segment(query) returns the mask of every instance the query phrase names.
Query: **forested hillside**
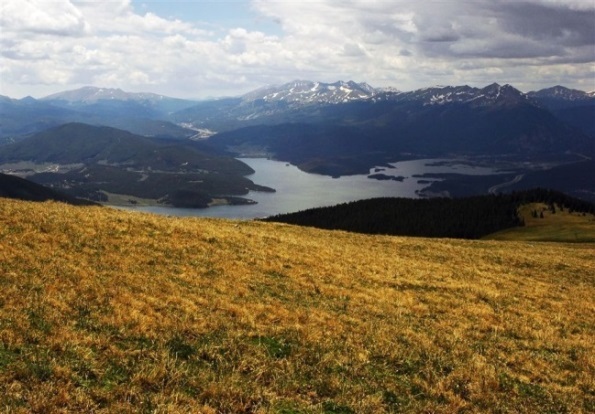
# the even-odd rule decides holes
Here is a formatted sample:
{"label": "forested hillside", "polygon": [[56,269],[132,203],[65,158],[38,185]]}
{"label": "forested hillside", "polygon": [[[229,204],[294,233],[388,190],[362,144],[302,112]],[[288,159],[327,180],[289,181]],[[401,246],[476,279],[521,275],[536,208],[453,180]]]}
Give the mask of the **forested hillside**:
{"label": "forested hillside", "polygon": [[10,175],[0,173],[0,197],[18,199],[26,201],[57,201],[75,205],[94,205],[97,204],[89,200],[79,199],[54,190],[22,178]]}
{"label": "forested hillside", "polygon": [[241,197],[251,190],[262,191],[274,191],[269,188],[259,186],[244,176],[254,172],[250,167],[238,160],[215,152],[194,141],[164,140],[135,135],[129,132],[109,127],[99,127],[77,123],[71,123],[41,132],[15,143],[3,146],[0,152],[0,164],[5,163],[22,174],[28,174],[29,180],[72,196],[102,202],[117,204],[133,204],[140,203],[172,205],[178,207],[204,208],[214,202],[236,204],[252,202]]}
{"label": "forested hillside", "polygon": [[553,206],[561,206],[577,212],[595,213],[595,205],[582,200],[574,199],[556,191],[537,189],[517,193],[455,198],[410,199],[402,198],[381,198],[357,201],[335,206],[312,209],[299,212],[269,217],[266,221],[301,225],[327,229],[352,231],[361,233],[475,239],[504,229],[523,225],[523,221],[517,211],[522,204],[541,202]]}

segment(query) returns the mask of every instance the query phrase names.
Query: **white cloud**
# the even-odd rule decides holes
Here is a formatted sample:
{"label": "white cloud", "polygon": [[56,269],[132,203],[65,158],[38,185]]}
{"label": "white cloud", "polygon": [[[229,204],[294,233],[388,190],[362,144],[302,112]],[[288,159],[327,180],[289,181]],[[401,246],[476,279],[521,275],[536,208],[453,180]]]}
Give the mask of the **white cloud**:
{"label": "white cloud", "polygon": [[[376,80],[382,83],[400,79],[406,85],[395,85],[401,88],[424,86],[423,82],[449,84],[499,81],[504,82],[513,77],[518,81],[519,86],[527,88],[542,81],[534,76],[536,66],[550,65],[555,61],[574,66],[586,80],[593,79],[595,28],[595,3],[582,1],[542,0],[469,0],[451,1],[439,0],[417,1],[408,0],[378,1],[353,0],[349,1],[282,2],[270,0],[259,0],[254,3],[262,12],[280,21],[289,36],[282,41],[288,47],[314,47],[320,50],[333,44],[340,50],[351,50],[354,44],[366,52],[366,59],[355,63],[342,59],[350,54],[337,55],[329,52],[325,60],[335,65],[338,73],[367,78],[373,85]],[[468,74],[462,61],[473,61],[476,69]],[[563,70],[557,64],[552,70]],[[524,71],[524,79],[517,74]],[[568,80],[576,83],[576,77]]]}
{"label": "white cloud", "polygon": [[242,27],[231,27],[222,35],[217,36],[199,24],[137,11],[131,1],[5,0],[0,5],[1,93],[16,96],[48,93],[89,84],[135,90],[147,90],[183,97],[237,94],[265,84],[279,83],[299,78],[325,81],[346,80],[366,81],[376,86],[395,86],[403,90],[435,84],[486,84],[494,81],[512,83],[526,91],[555,82],[591,90],[595,88],[594,73],[595,3],[581,0],[426,0],[309,0],[302,1],[252,0],[253,9],[265,20],[278,22],[283,34],[272,35]]}
{"label": "white cloud", "polygon": [[27,35],[28,33],[58,35],[61,36],[82,36],[88,28],[80,11],[69,2],[66,1],[49,3],[42,0],[4,0],[0,5],[0,24],[3,33],[7,33],[16,32]]}

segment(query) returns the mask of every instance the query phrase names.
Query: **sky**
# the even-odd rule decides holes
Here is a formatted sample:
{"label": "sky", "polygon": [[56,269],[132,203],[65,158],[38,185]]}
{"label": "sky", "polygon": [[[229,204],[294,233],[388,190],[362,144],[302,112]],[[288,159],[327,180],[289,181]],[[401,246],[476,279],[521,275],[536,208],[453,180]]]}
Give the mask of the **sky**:
{"label": "sky", "polygon": [[278,85],[298,79],[324,82],[347,81],[366,82],[375,87],[392,87],[404,91],[438,85],[466,85],[482,87],[495,82],[512,85],[525,92],[559,84],[586,91],[595,91],[595,0],[218,0],[182,0],[166,1],[144,0],[3,0],[0,4],[0,94],[16,98],[31,96],[38,98],[54,93],[86,86],[118,88],[132,92],[151,92],[188,99],[236,96],[266,85]]}

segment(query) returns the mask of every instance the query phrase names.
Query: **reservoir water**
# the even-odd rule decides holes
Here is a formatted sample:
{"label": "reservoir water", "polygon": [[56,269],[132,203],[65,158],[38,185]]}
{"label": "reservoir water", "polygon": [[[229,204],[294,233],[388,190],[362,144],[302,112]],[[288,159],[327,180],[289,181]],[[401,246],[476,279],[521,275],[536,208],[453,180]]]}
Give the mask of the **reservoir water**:
{"label": "reservoir water", "polygon": [[382,174],[387,176],[404,177],[403,181],[369,179],[368,174],[345,176],[334,178],[327,176],[306,173],[287,163],[261,158],[239,158],[256,172],[247,177],[257,184],[275,188],[276,193],[251,192],[244,197],[258,202],[251,205],[226,205],[216,206],[205,209],[189,209],[154,206],[132,207],[125,209],[175,216],[196,216],[245,219],[260,218],[283,213],[293,212],[316,207],[327,206],[364,199],[379,197],[397,197],[418,198],[417,191],[429,185],[427,181],[419,183],[421,179],[412,176],[430,173],[454,173],[474,175],[486,175],[498,173],[492,168],[474,166],[463,161],[443,159],[425,159],[395,162],[390,164],[392,168],[381,167],[371,168],[370,174]]}

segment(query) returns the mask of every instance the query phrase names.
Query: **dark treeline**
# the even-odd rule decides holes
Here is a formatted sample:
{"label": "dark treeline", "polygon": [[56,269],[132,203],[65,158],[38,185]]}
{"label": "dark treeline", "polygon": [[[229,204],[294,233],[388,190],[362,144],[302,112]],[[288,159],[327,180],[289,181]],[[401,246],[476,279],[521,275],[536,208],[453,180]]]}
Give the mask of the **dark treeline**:
{"label": "dark treeline", "polygon": [[595,213],[595,205],[582,200],[575,199],[559,192],[541,189],[537,189],[508,194],[488,195],[454,199],[448,198],[417,199],[397,198],[380,198],[364,200],[328,207],[317,208],[294,213],[274,216],[263,220],[335,230],[343,230],[371,234],[402,235],[428,237],[442,237],[474,239],[508,228],[525,225],[517,213],[518,207],[524,204],[540,202],[561,207],[576,212]]}

